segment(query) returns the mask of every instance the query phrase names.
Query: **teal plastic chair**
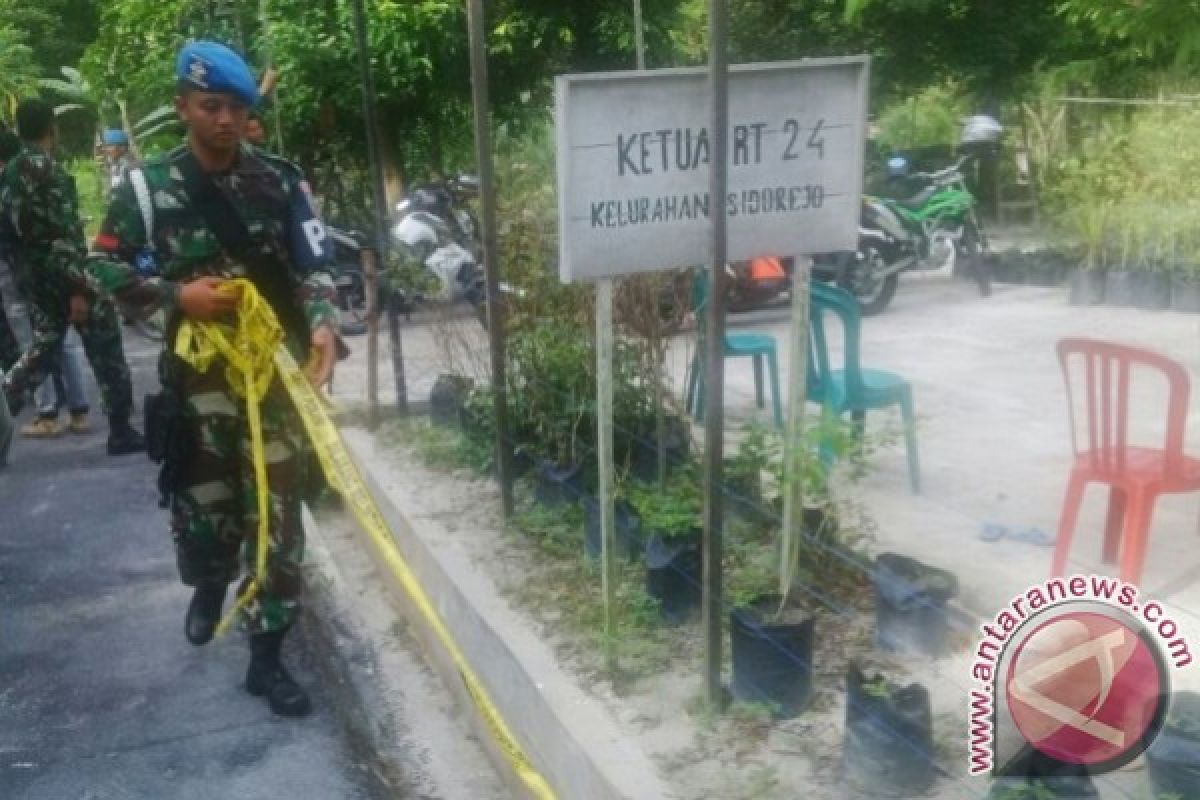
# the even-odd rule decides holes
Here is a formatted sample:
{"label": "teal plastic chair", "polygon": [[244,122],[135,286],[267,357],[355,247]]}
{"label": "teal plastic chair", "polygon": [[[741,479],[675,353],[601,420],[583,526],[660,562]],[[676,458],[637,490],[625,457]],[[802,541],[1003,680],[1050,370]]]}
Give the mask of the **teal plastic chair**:
{"label": "teal plastic chair", "polygon": [[[862,317],[858,303],[848,292],[826,284],[814,283],[811,292],[810,353],[807,376],[807,396],[809,401],[820,404],[828,411],[839,416],[849,413],[857,427],[864,430],[867,412],[899,405],[903,419],[910,484],[914,493],[920,493],[920,474],[912,386],[902,377],[894,373],[861,367],[860,353]],[[840,319],[844,332],[844,349],[842,369],[833,369],[826,336],[826,319],[830,314]]]}
{"label": "teal plastic chair", "polygon": [[[776,339],[768,334],[726,332],[724,352],[725,358],[750,357],[753,361],[757,408],[765,409],[764,382],[764,367],[770,382],[773,412],[776,426],[782,428],[784,423],[782,409]],[[709,294],[707,270],[701,270],[693,282],[693,305],[700,334],[698,346],[688,376],[685,405],[698,421],[703,421],[705,412],[704,343],[706,339],[704,318]]]}

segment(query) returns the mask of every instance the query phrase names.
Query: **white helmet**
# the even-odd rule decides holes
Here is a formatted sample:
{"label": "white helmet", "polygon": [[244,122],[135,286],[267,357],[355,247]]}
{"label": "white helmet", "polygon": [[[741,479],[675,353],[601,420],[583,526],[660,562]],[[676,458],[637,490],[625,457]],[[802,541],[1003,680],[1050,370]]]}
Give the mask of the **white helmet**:
{"label": "white helmet", "polygon": [[987,115],[976,115],[965,119],[960,139],[960,145],[985,144],[997,144],[1003,136],[1004,128],[996,119]]}

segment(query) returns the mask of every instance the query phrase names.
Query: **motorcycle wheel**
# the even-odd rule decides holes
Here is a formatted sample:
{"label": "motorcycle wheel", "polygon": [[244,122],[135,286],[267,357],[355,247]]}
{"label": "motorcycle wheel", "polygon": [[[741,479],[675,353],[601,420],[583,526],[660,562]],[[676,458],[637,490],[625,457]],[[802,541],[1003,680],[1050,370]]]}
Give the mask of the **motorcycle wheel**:
{"label": "motorcycle wheel", "polygon": [[134,328],[143,337],[152,341],[162,341],[165,336],[165,331],[166,325],[164,311],[158,310],[148,318],[144,319],[137,319],[133,321]]}
{"label": "motorcycle wheel", "polygon": [[974,278],[979,288],[981,296],[988,297],[992,294],[991,267],[985,256],[982,238],[978,229],[973,223],[967,223],[960,244],[960,257],[965,263],[967,274]]}
{"label": "motorcycle wheel", "polygon": [[876,247],[868,245],[862,250],[862,258],[844,269],[839,283],[842,288],[850,292],[858,301],[863,316],[875,316],[886,310],[894,297],[898,284],[899,275],[894,273],[882,278],[877,275],[886,265],[886,260]]}
{"label": "motorcycle wheel", "polygon": [[350,287],[339,287],[339,328],[342,335],[347,336],[360,335],[366,332],[368,327],[367,322],[368,312],[365,291],[365,286],[357,273],[353,273],[353,281]]}

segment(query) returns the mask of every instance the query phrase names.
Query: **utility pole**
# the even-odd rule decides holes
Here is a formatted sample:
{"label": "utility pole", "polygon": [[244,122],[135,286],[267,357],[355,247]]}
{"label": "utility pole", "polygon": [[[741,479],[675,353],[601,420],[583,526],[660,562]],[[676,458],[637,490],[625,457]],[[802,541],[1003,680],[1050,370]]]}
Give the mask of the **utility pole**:
{"label": "utility pole", "polygon": [[[388,213],[385,184],[378,132],[375,86],[368,47],[367,22],[362,0],[352,0],[353,12],[362,88],[365,131],[367,140],[375,215],[376,238],[375,247],[379,259],[378,264],[386,269],[388,246]],[[402,342],[400,334],[399,309],[393,293],[389,292],[387,307],[398,412],[407,414],[407,393],[404,372]]]}
{"label": "utility pole", "polygon": [[514,513],[512,462],[513,444],[509,434],[507,410],[505,336],[506,312],[499,292],[499,268],[496,235],[495,181],[492,149],[484,6],[482,0],[468,0],[468,20],[470,44],[470,62],[477,159],[480,184],[480,217],[487,298],[488,328],[494,415],[496,427],[496,448],[497,476],[501,488],[503,509],[506,520]]}

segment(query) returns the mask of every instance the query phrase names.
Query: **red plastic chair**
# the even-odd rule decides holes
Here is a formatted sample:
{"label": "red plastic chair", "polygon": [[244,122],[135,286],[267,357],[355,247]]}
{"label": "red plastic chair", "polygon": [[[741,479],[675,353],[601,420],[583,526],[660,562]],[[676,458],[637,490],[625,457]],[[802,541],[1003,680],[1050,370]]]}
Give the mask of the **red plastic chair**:
{"label": "red plastic chair", "polygon": [[[1200,461],[1182,453],[1191,382],[1185,369],[1175,361],[1143,349],[1089,339],[1073,338],[1060,341],[1057,348],[1066,383],[1075,456],[1061,518],[1051,574],[1062,576],[1087,483],[1105,483],[1110,489],[1103,548],[1104,563],[1113,564],[1120,554],[1120,579],[1132,583],[1138,582],[1143,567],[1154,506],[1159,495],[1200,491]],[[1162,374],[1168,382],[1167,422],[1164,448],[1156,449],[1128,445],[1130,371],[1134,366],[1150,368]],[[1072,364],[1081,361],[1087,413],[1087,448],[1081,449],[1076,426]]]}

